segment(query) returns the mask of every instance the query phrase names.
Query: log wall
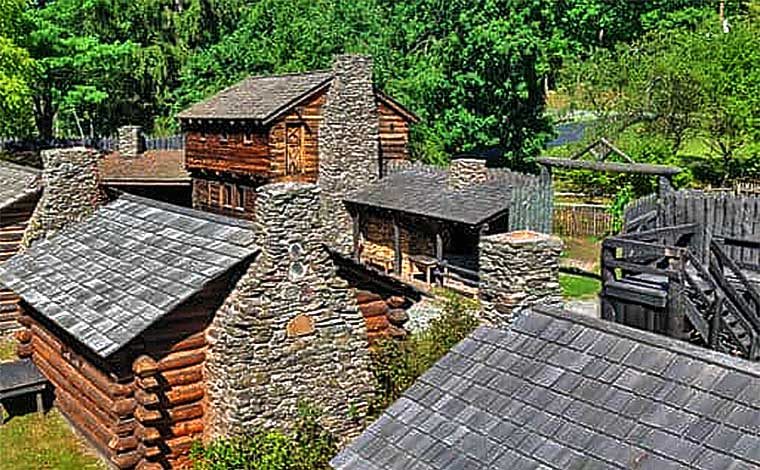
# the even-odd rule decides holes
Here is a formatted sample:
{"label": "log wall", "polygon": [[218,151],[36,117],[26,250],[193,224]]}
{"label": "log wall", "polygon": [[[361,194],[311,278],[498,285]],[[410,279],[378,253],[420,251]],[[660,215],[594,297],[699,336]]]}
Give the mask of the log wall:
{"label": "log wall", "polygon": [[[22,200],[0,212],[0,264],[11,257],[19,250],[25,229],[39,199],[39,194]],[[0,335],[21,328],[17,321],[20,312],[18,305],[19,298],[11,290],[0,287]]]}
{"label": "log wall", "polygon": [[[391,216],[384,216],[377,214],[362,215],[361,233],[363,241],[361,255],[363,261],[380,268],[392,270],[394,266],[395,253],[394,248],[394,237],[393,220]],[[410,221],[400,220],[399,224],[400,230],[400,243],[402,255],[401,277],[411,277],[416,274],[420,274],[412,262],[410,257],[416,255],[423,255],[435,257],[435,237],[416,226]]]}
{"label": "log wall", "polygon": [[[238,182],[229,182],[198,177],[194,177],[192,185],[192,194],[193,208],[205,211],[233,217],[251,220],[255,217],[255,211],[256,191],[254,187],[247,184],[242,184]],[[235,185],[235,191],[239,192],[241,196],[242,206],[236,207],[232,205],[225,204],[222,192],[224,185]]]}
{"label": "log wall", "polygon": [[231,273],[212,283],[106,361],[94,356],[68,335],[26,305],[20,321],[24,328],[16,333],[20,357],[30,357],[55,387],[55,404],[66,417],[114,468],[143,470],[191,467],[188,456],[191,445],[203,434],[206,405],[206,387],[205,366],[207,345],[206,330],[214,315],[241,273]]}
{"label": "log wall", "polygon": [[[250,122],[241,121],[208,123],[201,121],[186,125],[186,167],[190,172],[202,171],[221,172],[245,176],[261,177],[270,182],[297,181],[302,182],[316,182],[318,175],[319,156],[318,139],[320,125],[323,119],[322,111],[326,98],[326,91],[324,90],[295,105],[290,113],[283,116],[268,128],[256,127]],[[382,100],[377,99],[380,135],[380,153],[382,161],[409,159],[408,141],[410,121]],[[299,133],[301,142],[301,160],[295,165],[291,164],[288,172],[286,163],[287,133],[288,128]]]}

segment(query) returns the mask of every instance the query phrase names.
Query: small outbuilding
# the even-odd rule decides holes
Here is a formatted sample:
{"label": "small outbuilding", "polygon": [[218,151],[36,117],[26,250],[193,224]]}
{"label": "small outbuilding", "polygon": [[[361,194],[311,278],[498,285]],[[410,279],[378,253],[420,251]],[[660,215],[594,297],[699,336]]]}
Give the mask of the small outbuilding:
{"label": "small outbuilding", "polygon": [[205,423],[206,397],[205,367],[207,346],[206,331],[214,315],[258,251],[254,244],[255,236],[249,223],[125,194],[98,209],[90,217],[32,245],[28,250],[0,266],[0,281],[21,296],[23,312],[21,321],[25,329],[18,333],[20,357],[28,357],[53,384],[57,407],[115,468],[154,469],[183,466],[192,442],[202,435]]}
{"label": "small outbuilding", "polygon": [[[41,175],[39,170],[29,167],[19,165],[0,160],[0,263],[4,262],[17,253],[20,247],[24,232],[42,192]],[[0,284],[0,334],[19,328],[17,321],[18,313],[17,305],[19,299],[13,292]]]}
{"label": "small outbuilding", "polygon": [[550,232],[551,208],[551,183],[538,176],[526,175],[503,169],[487,168],[484,160],[461,158],[453,161],[449,169],[416,164],[390,165],[388,174],[379,181],[346,196],[344,200],[354,220],[354,259],[409,280],[417,280],[429,284],[448,280],[460,285],[476,287],[478,283],[479,259],[478,248],[481,236],[529,228],[545,232]]}
{"label": "small outbuilding", "polygon": [[700,348],[674,339],[561,310],[539,308],[520,317],[508,330],[480,327],[431,368],[371,426],[331,462],[336,470],[469,469],[659,469],[747,469],[760,467],[760,369],[755,363]]}

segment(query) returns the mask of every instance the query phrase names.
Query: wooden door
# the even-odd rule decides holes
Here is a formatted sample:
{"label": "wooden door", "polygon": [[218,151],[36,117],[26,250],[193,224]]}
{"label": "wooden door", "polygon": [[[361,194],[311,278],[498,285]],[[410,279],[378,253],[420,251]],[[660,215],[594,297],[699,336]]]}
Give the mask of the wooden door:
{"label": "wooden door", "polygon": [[304,150],[305,144],[305,134],[303,124],[297,123],[288,123],[286,126],[286,131],[285,135],[286,139],[285,159],[286,167],[286,175],[299,175],[303,173],[305,169],[305,154]]}

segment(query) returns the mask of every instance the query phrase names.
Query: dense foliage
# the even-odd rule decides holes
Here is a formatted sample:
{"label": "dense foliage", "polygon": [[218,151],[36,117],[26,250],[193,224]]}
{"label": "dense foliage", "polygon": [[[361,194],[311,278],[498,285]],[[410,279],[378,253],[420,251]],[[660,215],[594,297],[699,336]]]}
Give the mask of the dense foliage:
{"label": "dense foliage", "polygon": [[378,386],[376,402],[372,406],[374,413],[380,413],[397,399],[426,371],[455,345],[462,340],[476,327],[478,323],[472,312],[476,306],[473,301],[451,292],[443,292],[446,299],[443,304],[444,313],[440,317],[433,319],[426,330],[412,335],[405,341],[388,340],[373,350],[373,370]]}
{"label": "dense foliage", "polygon": [[[445,2],[434,0],[60,0],[46,1],[10,0],[2,4],[0,36],[0,135],[37,134],[46,138],[54,133],[70,135],[108,134],[121,124],[138,123],[158,133],[177,130],[173,115],[182,108],[250,74],[299,71],[328,67],[335,52],[368,52],[375,57],[379,84],[424,118],[413,134],[414,155],[436,162],[444,162],[451,153],[494,147],[502,149],[507,163],[525,167],[551,137],[551,123],[544,111],[545,94],[565,65],[595,55],[595,51],[634,41],[649,31],[682,25],[715,13],[715,3],[707,0],[659,0],[643,2],[613,2],[609,0],[456,0]],[[729,11],[740,10],[729,0]]]}
{"label": "dense foliage", "polygon": [[299,404],[299,417],[295,422],[293,433],[288,434],[278,431],[262,431],[239,437],[214,441],[205,446],[198,442],[194,445],[191,454],[195,470],[325,470],[330,468],[329,461],[337,452],[337,442],[331,434],[321,427],[318,420],[319,416],[317,411],[305,404]]}

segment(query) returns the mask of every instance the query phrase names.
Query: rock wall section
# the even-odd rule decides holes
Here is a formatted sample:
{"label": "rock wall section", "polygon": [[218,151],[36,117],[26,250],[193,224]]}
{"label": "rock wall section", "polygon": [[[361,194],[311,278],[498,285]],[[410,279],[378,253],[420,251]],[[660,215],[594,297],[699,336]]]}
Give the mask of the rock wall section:
{"label": "rock wall section", "polygon": [[380,171],[378,110],[374,95],[372,74],[373,62],[371,57],[358,55],[338,55],[334,63],[334,78],[327,95],[319,137],[319,184],[323,191],[322,212],[326,220],[330,220],[329,241],[335,248],[348,254],[352,246],[352,225],[351,218],[342,201],[344,196],[378,180]]}
{"label": "rock wall section", "polygon": [[118,129],[118,150],[121,156],[125,158],[133,158],[138,156],[143,152],[142,137],[142,128],[139,126],[123,126]]}
{"label": "rock wall section", "polygon": [[361,421],[373,392],[373,386],[365,322],[358,309],[353,290],[336,273],[336,268],[324,247],[325,227],[319,215],[319,188],[312,184],[280,183],[261,187],[258,191],[256,225],[262,251],[218,312],[208,332],[210,346],[207,365],[209,408],[207,438],[249,432],[258,427],[288,429],[296,415],[298,402],[302,400],[320,409],[325,427],[347,440],[362,431]]}
{"label": "rock wall section", "polygon": [[517,315],[529,308],[538,304],[558,306],[562,304],[562,297],[559,281],[559,259],[562,249],[562,242],[558,237],[529,231],[521,231],[481,237],[479,246],[480,274],[479,298],[484,322],[494,326],[505,326],[511,323]]}
{"label": "rock wall section", "polygon": [[448,170],[448,178],[447,182],[449,187],[455,190],[460,190],[475,185],[481,184],[487,181],[488,177],[488,171],[485,160],[479,159],[467,159],[461,158],[452,161]]}
{"label": "rock wall section", "polygon": [[80,221],[92,214],[97,207],[106,201],[106,196],[99,184],[98,163],[99,156],[96,151],[82,147],[47,150],[41,154],[44,167],[42,176],[43,194],[30,220],[21,245],[28,248],[38,238],[49,237],[69,224]]}

